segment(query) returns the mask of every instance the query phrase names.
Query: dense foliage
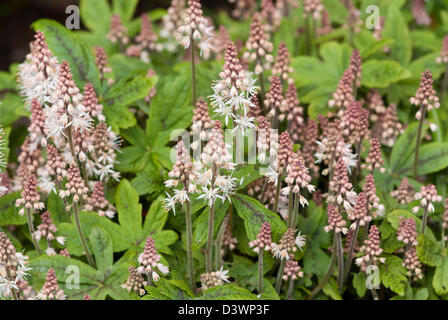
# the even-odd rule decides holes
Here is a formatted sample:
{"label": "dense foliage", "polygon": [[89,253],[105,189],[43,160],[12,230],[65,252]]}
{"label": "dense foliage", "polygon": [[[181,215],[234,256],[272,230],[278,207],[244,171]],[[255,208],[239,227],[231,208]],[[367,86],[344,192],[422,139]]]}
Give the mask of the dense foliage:
{"label": "dense foliage", "polygon": [[[31,24],[36,32],[25,62],[11,64],[9,71],[0,71],[0,169],[0,299],[448,299],[448,259],[446,246],[448,223],[447,179],[448,155],[447,129],[448,43],[448,7],[447,1],[363,0],[229,0],[229,11],[210,11],[196,0],[172,0],[169,9],[157,9],[136,17],[137,0],[80,0],[80,18],[86,30],[70,30],[54,20],[42,19]],[[379,11],[376,21],[367,7],[373,3]],[[368,22],[377,21],[376,28],[367,29]],[[243,161],[235,156],[241,150]]]}

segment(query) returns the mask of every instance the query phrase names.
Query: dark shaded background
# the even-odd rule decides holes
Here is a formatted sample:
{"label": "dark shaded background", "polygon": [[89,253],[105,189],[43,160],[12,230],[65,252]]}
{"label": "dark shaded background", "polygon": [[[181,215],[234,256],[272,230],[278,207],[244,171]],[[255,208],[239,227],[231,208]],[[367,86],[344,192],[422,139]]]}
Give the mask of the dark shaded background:
{"label": "dark shaded background", "polygon": [[[68,16],[65,12],[65,8],[69,5],[79,5],[79,0],[0,0],[0,70],[7,70],[12,62],[22,62],[29,51],[29,42],[33,40],[33,31],[30,26],[35,21],[41,18],[48,18],[53,19],[63,24]],[[170,5],[170,0],[140,0],[135,15],[135,17],[146,11],[156,8],[166,8]],[[219,7],[227,6],[227,0],[205,0],[201,2],[208,9],[213,9]],[[84,28],[81,21],[81,29],[85,29]]]}

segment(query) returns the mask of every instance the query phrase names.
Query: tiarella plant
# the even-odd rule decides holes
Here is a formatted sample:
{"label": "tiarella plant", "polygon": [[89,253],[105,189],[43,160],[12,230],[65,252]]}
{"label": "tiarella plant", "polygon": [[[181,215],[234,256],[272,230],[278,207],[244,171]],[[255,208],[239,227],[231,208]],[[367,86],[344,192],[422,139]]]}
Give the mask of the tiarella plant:
{"label": "tiarella plant", "polygon": [[[139,13],[136,0],[81,0],[79,9],[85,30],[70,30],[53,20],[42,19],[32,23],[35,33],[25,60],[0,73],[0,299],[82,299],[86,300],[235,299],[448,299],[448,209],[447,188],[448,149],[447,134],[448,47],[447,10],[440,2],[410,1],[378,1],[379,17],[365,16],[367,2],[346,0],[229,0],[228,10],[216,10],[200,0],[172,0],[168,7]],[[69,285],[74,271],[77,285]],[[376,24],[373,29],[367,28],[367,20]]]}

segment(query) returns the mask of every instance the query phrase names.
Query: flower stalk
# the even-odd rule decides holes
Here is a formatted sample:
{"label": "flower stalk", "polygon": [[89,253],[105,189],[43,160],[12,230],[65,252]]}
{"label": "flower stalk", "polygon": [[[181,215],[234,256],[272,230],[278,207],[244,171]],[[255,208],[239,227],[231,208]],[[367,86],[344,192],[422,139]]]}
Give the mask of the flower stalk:
{"label": "flower stalk", "polygon": [[26,208],[26,213],[28,226],[31,238],[32,243],[39,255],[43,254],[42,253],[42,252],[37,241],[35,236],[35,232],[34,228],[31,208]]}
{"label": "flower stalk", "polygon": [[79,218],[79,214],[77,204],[73,202],[73,214],[76,228],[82,244],[86,257],[90,266],[91,266],[96,269],[95,263],[88,247],[87,244],[81,225]]}
{"label": "flower stalk", "polygon": [[[212,272],[213,265],[212,262],[213,239],[214,228],[215,210],[215,204],[216,200],[214,197],[212,200],[212,205],[211,203],[209,211],[208,228],[208,235],[206,249],[206,272],[208,273]],[[215,186],[216,179],[217,173],[217,168],[216,164],[213,164],[212,171],[212,175],[211,186],[212,190]]]}
{"label": "flower stalk", "polygon": [[191,204],[189,200],[187,200],[185,206],[186,204],[186,213],[185,217],[186,221],[187,245],[187,269],[189,280],[190,287],[193,292],[195,288],[194,268],[193,253],[192,245],[193,245],[192,225],[191,210]]}

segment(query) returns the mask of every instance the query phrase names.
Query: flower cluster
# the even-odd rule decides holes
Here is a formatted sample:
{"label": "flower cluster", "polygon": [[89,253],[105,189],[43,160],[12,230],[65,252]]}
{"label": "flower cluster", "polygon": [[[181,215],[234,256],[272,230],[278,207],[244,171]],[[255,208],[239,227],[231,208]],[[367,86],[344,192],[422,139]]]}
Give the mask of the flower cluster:
{"label": "flower cluster", "polygon": [[65,300],[66,296],[63,290],[59,289],[58,282],[54,269],[49,269],[46,277],[46,281],[40,292],[38,293],[37,298],[40,300]]}
{"label": "flower cluster", "polygon": [[44,36],[42,32],[38,31],[35,35],[35,41],[30,44],[30,52],[26,57],[26,61],[19,65],[18,76],[20,91],[26,102],[30,104],[32,100],[36,99],[42,106],[52,102],[52,96],[58,83],[59,75],[59,65],[57,60],[49,49]]}
{"label": "flower cluster", "polygon": [[343,218],[337,207],[332,204],[328,204],[327,210],[328,224],[328,225],[324,227],[325,232],[335,231],[333,232],[338,233],[342,232],[343,234],[347,234],[348,230],[345,226],[346,226],[346,222]]}
{"label": "flower cluster", "polygon": [[427,13],[425,8],[425,4],[424,0],[414,0],[411,7],[411,11],[417,24],[418,25],[429,26],[431,23],[431,18]]}
{"label": "flower cluster", "polygon": [[412,247],[407,250],[406,249],[405,255],[403,261],[403,265],[407,270],[407,275],[411,277],[415,280],[422,279],[423,275],[422,264],[418,258],[417,253],[415,247]]}
{"label": "flower cluster", "polygon": [[339,159],[336,165],[334,176],[330,182],[329,187],[330,194],[327,199],[328,203],[335,203],[338,205],[343,204],[344,208],[348,211],[352,211],[352,205],[356,203],[356,193],[353,189],[353,187],[349,180],[346,166],[342,159]]}
{"label": "flower cluster", "polygon": [[20,293],[26,295],[20,288],[20,283],[26,283],[27,272],[32,269],[28,267],[28,257],[19,252],[17,252],[12,243],[6,234],[0,231],[0,297],[6,298],[11,297],[14,293],[16,294]]}
{"label": "flower cluster", "polygon": [[290,158],[288,161],[287,170],[287,176],[284,181],[289,185],[281,191],[283,195],[287,196],[291,191],[299,197],[299,201],[302,206],[308,205],[308,202],[302,193],[304,188],[307,192],[312,193],[315,191],[315,186],[311,184],[311,177],[309,174],[308,169],[305,165],[303,158],[296,153],[291,153]]}
{"label": "flower cluster", "polygon": [[336,168],[337,163],[336,159],[340,159],[350,173],[350,167],[356,166],[356,154],[353,154],[351,144],[345,143],[340,133],[335,131],[331,130],[327,135],[323,137],[322,141],[316,141],[318,148],[317,152],[314,155],[317,159],[315,163],[322,163],[328,166],[328,168],[324,169],[322,173],[323,175],[327,175],[330,169]]}
{"label": "flower cluster", "polygon": [[329,107],[335,107],[339,110],[344,109],[342,108],[347,107],[350,102],[354,101],[353,80],[353,73],[350,68],[345,70],[336,90],[333,94],[332,99],[328,103]]}
{"label": "flower cluster", "polygon": [[239,19],[246,19],[252,16],[254,12],[255,12],[257,8],[257,4],[255,0],[228,0],[228,2],[233,4],[234,2],[235,6],[232,12],[232,16]]}
{"label": "flower cluster", "polygon": [[413,207],[412,210],[415,214],[416,213],[421,209],[429,210],[427,211],[432,214],[435,210],[433,203],[434,202],[441,202],[442,200],[442,196],[438,195],[437,192],[436,186],[432,184],[429,184],[429,185],[421,187],[420,192],[415,193],[415,198],[416,200],[420,200],[420,206]]}
{"label": "flower cluster", "polygon": [[212,87],[213,93],[210,97],[214,112],[225,119],[225,123],[227,126],[229,118],[235,122],[235,130],[240,129],[242,130],[254,128],[254,118],[248,115],[250,108],[254,106],[251,99],[256,93],[258,88],[255,84],[255,80],[251,78],[249,74],[244,70],[238,58],[235,45],[229,41],[225,55],[225,62],[222,70],[219,75],[220,80],[215,81]]}
{"label": "flower cluster", "polygon": [[44,209],[45,205],[44,203],[40,201],[40,196],[37,190],[37,180],[35,175],[31,174],[28,178],[24,187],[24,189],[21,193],[21,198],[17,199],[15,203],[17,207],[24,206],[19,210],[19,214],[22,215],[25,213],[25,210],[38,211]]}
{"label": "flower cluster", "polygon": [[367,93],[366,98],[366,103],[367,107],[370,112],[370,120],[374,123],[378,121],[382,115],[384,115],[386,111],[386,107],[382,98],[379,92],[376,89],[372,89]]}
{"label": "flower cluster", "polygon": [[201,289],[204,290],[217,286],[225,284],[227,282],[229,282],[228,278],[230,277],[226,274],[228,274],[228,270],[223,270],[223,268],[220,269],[222,270],[214,271],[207,273],[201,274],[200,278],[201,282]]}
{"label": "flower cluster", "polygon": [[208,54],[211,49],[213,34],[213,26],[209,26],[209,21],[203,16],[203,12],[201,8],[200,0],[188,0],[188,8],[184,17],[183,25],[178,28],[179,35],[178,36],[179,41],[184,47],[186,49],[190,47],[190,45],[194,45],[194,42],[197,42],[200,50],[201,54]]}
{"label": "flower cluster", "polygon": [[106,73],[108,73],[112,71],[112,70],[108,65],[107,54],[104,49],[100,46],[96,46],[94,47],[95,57],[95,63],[100,73],[100,79],[104,79]]}
{"label": "flower cluster", "polygon": [[261,15],[263,18],[267,23],[264,24],[265,31],[270,33],[274,31],[279,26],[281,22],[282,16],[281,12],[275,6],[272,0],[262,0],[261,3]]}
{"label": "flower cluster", "polygon": [[254,252],[259,253],[260,250],[264,250],[268,251],[272,250],[271,229],[269,222],[264,222],[258,234],[256,239],[250,242],[249,245],[253,250]]}
{"label": "flower cluster", "polygon": [[362,192],[360,192],[357,197],[356,203],[354,209],[352,210],[348,210],[348,217],[349,219],[355,221],[351,224],[350,229],[355,229],[357,225],[362,226],[368,225],[368,223],[372,220],[372,216],[369,214],[368,205],[368,201],[366,193]]}
{"label": "flower cluster", "polygon": [[183,22],[183,18],[185,14],[186,10],[185,5],[186,0],[172,0],[170,6],[167,10],[167,14],[162,18],[162,27],[160,33],[160,37],[166,40],[163,44],[164,49],[170,52],[176,51],[177,44],[176,40],[178,36],[178,29],[182,26]]}
{"label": "flower cluster", "polygon": [[379,138],[382,144],[387,146],[392,147],[398,137],[404,130],[402,123],[399,120],[397,114],[397,108],[395,104],[390,104],[392,105],[388,106],[384,114],[378,121],[377,126],[379,134],[377,135]]}
{"label": "flower cluster", "polygon": [[113,43],[117,43],[118,42],[124,45],[128,43],[129,39],[127,35],[127,30],[123,25],[120,17],[118,14],[114,14],[111,18],[110,23],[110,27],[109,32],[107,35],[107,39]]}
{"label": "flower cluster", "polygon": [[340,125],[343,134],[347,139],[350,144],[358,144],[366,135],[368,131],[369,123],[369,110],[362,108],[362,103],[355,101],[351,101],[343,113]]}
{"label": "flower cluster", "polygon": [[[296,241],[295,230],[291,228],[288,228],[280,240],[278,244],[274,243],[271,244],[272,250],[272,254],[277,258],[284,260],[284,259],[289,260],[291,255],[292,255],[296,252],[298,248],[301,249],[305,245],[305,241]],[[298,237],[304,237],[299,234]]]}
{"label": "flower cluster", "polygon": [[54,224],[49,212],[47,211],[41,215],[41,224],[37,226],[37,230],[34,235],[36,240],[38,241],[42,238],[47,239],[47,243],[48,245],[45,253],[49,256],[56,255],[56,251],[52,248],[51,243],[52,240],[56,240],[59,244],[64,245],[66,240],[64,236],[55,237],[53,234],[57,232],[57,228]]}
{"label": "flower cluster", "polygon": [[420,120],[426,110],[430,111],[434,108],[438,109],[440,105],[439,100],[440,99],[436,96],[436,92],[433,88],[433,79],[432,75],[429,70],[423,72],[421,78],[419,87],[416,92],[415,96],[410,98],[410,103],[414,105],[419,106],[419,109],[416,114],[416,119]]}
{"label": "flower cluster", "polygon": [[379,140],[375,138],[374,138],[370,140],[370,149],[367,158],[365,159],[365,163],[366,164],[362,165],[363,170],[364,168],[368,170],[372,175],[376,168],[380,170],[379,171],[383,173],[385,172],[385,168],[381,167],[384,162],[382,158],[381,151],[381,146]]}
{"label": "flower cluster", "polygon": [[111,219],[115,216],[115,207],[106,200],[104,193],[104,188],[102,182],[99,181],[94,183],[93,192],[87,197],[85,205],[83,207],[84,210],[89,211],[93,211],[98,212],[99,216],[105,216]]}
{"label": "flower cluster", "polygon": [[210,131],[214,124],[214,122],[210,117],[208,104],[203,97],[199,97],[196,103],[196,107],[193,111],[194,114],[192,120],[191,133],[193,136],[193,142],[190,147],[194,150],[197,150],[200,146],[200,142],[205,140],[205,141],[209,139]]}
{"label": "flower cluster", "polygon": [[375,182],[374,178],[372,174],[368,174],[365,178],[365,183],[362,190],[366,195],[367,199],[368,210],[373,217],[382,216],[383,216],[385,211],[385,207],[384,205],[379,203],[379,198],[376,194],[376,189]]}
{"label": "flower cluster", "polygon": [[397,190],[395,190],[390,193],[392,197],[396,199],[398,203],[403,204],[407,204],[411,203],[414,199],[415,195],[415,191],[414,187],[410,184],[407,178],[403,178],[401,181],[399,186]]}
{"label": "flower cluster", "polygon": [[161,258],[157,251],[155,247],[154,241],[152,237],[147,237],[145,245],[144,250],[138,257],[138,261],[140,265],[137,269],[138,272],[142,274],[147,274],[147,276],[151,278],[155,281],[159,281],[160,275],[156,272],[156,268],[161,273],[165,275],[169,273],[169,267],[159,262]]}
{"label": "flower cluster", "polygon": [[133,266],[129,266],[128,271],[129,271],[129,275],[127,281],[123,284],[121,286],[122,288],[127,290],[129,292],[133,291],[141,296],[143,296],[146,292],[147,291],[143,288],[149,283],[143,279],[145,278],[137,271],[139,270]]}
{"label": "flower cluster", "polygon": [[324,9],[324,7],[321,2],[320,0],[304,0],[303,3],[303,7],[304,11],[303,16],[305,19],[309,17],[311,17],[316,20],[320,19],[321,14]]}
{"label": "flower cluster", "polygon": [[268,34],[264,32],[262,24],[262,16],[258,13],[254,15],[252,22],[250,26],[250,34],[246,44],[248,51],[244,52],[243,58],[251,62],[255,62],[255,74],[261,74],[264,70],[269,70],[273,61],[273,56],[270,54],[273,50],[273,44],[269,41]]}
{"label": "flower cluster", "polygon": [[269,91],[266,95],[266,99],[264,102],[266,107],[270,110],[269,112],[269,116],[272,117],[279,117],[279,113],[285,103],[282,91],[282,87],[280,81],[280,80],[277,76],[273,76],[271,79],[271,83]]}
{"label": "flower cluster", "polygon": [[436,62],[439,63],[448,63],[448,36],[445,36],[443,41],[442,48],[441,53],[440,51],[440,56],[436,58]]}
{"label": "flower cluster", "polygon": [[416,241],[417,236],[416,223],[415,221],[412,217],[407,219],[403,218],[400,221],[399,226],[397,232],[397,239],[402,242],[406,244],[409,244],[413,246],[417,246],[417,239]]}
{"label": "flower cluster", "polygon": [[360,252],[362,252],[363,256],[356,259],[356,264],[360,267],[362,271],[366,271],[367,267],[370,265],[377,265],[379,261],[381,263],[385,263],[385,257],[379,257],[383,251],[380,246],[380,233],[378,228],[373,224],[370,228],[368,238],[365,242],[365,244],[360,248]]}
{"label": "flower cluster", "polygon": [[[309,124],[312,123],[316,124],[317,129],[317,124],[311,119],[307,121],[307,128],[303,130],[304,119],[303,114],[303,109],[298,98],[297,89],[293,83],[289,83],[284,102],[280,107],[279,121],[288,120],[289,130],[293,141],[298,141],[303,135],[310,135],[315,132],[308,127]],[[316,134],[316,139],[307,142],[311,144],[315,144],[315,140],[317,140],[317,132]],[[305,142],[311,137],[308,136],[307,137],[303,137]]]}
{"label": "flower cluster", "polygon": [[290,279],[295,280],[298,278],[303,278],[304,273],[301,271],[301,267],[299,266],[298,261],[292,259],[288,259],[285,264],[284,273],[282,277],[284,281]]}
{"label": "flower cluster", "polygon": [[279,45],[278,50],[277,57],[274,64],[272,68],[272,74],[277,76],[285,83],[292,84],[293,82],[291,75],[294,71],[290,64],[290,54],[286,45],[282,40]]}

